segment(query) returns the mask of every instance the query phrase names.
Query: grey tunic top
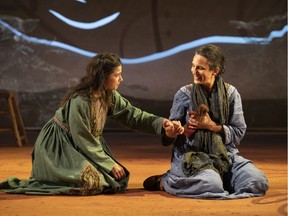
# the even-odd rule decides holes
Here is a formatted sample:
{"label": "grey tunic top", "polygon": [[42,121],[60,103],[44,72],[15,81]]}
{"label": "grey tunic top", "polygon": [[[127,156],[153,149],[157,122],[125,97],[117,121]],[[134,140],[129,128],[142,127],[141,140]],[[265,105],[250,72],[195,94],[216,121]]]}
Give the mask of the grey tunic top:
{"label": "grey tunic top", "polygon": [[[228,93],[230,114],[229,121],[227,125],[223,125],[224,132],[225,134],[225,138],[224,142],[227,148],[229,156],[233,155],[238,153],[237,145],[240,144],[241,139],[243,138],[247,127],[246,125],[242,108],[242,104],[241,97],[237,90],[233,85],[229,85],[228,89]],[[173,104],[170,113],[169,119],[176,119],[182,122],[182,124],[186,124],[189,118],[187,112],[192,110],[191,96],[191,92],[192,84],[183,87],[175,94]],[[187,138],[184,145],[187,150],[189,150],[189,146],[193,145],[194,141]],[[177,153],[177,148],[175,150]]]}
{"label": "grey tunic top", "polygon": [[[237,148],[246,131],[246,125],[242,108],[241,96],[233,85],[228,85],[229,115],[229,120],[227,125],[223,125],[225,135],[224,140],[228,155],[231,160],[231,168],[229,172],[230,177],[222,179],[215,171],[209,169],[199,173],[194,176],[186,176],[183,172],[182,166],[183,162],[183,155],[187,152],[191,151],[191,148],[194,144],[193,136],[187,138],[182,135],[179,136],[175,139],[170,139],[164,136],[162,138],[163,145],[166,145],[170,143],[174,144],[171,161],[171,168],[162,178],[163,188],[169,193],[179,196],[198,198],[218,198],[222,199],[258,196],[263,195],[268,188],[268,182],[264,174],[254,166],[252,162],[238,155],[239,152]],[[171,120],[180,120],[183,126],[189,119],[187,112],[192,110],[191,95],[192,84],[181,87],[175,95],[169,118]]]}

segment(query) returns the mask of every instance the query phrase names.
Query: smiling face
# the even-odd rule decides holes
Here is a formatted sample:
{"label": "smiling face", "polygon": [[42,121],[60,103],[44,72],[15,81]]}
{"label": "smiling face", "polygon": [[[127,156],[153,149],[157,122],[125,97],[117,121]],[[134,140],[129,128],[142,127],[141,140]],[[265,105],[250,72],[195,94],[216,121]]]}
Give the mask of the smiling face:
{"label": "smiling face", "polygon": [[120,65],[121,66],[117,66],[114,70],[109,76],[107,79],[105,84],[106,90],[117,90],[120,84],[123,80],[122,75],[122,66]]}
{"label": "smiling face", "polygon": [[194,83],[197,84],[201,85],[205,90],[205,91],[210,92],[214,84],[216,75],[218,74],[219,70],[219,68],[217,67],[213,70],[210,69],[207,58],[204,57],[198,54],[195,54],[194,58],[193,56],[191,71],[194,79]]}

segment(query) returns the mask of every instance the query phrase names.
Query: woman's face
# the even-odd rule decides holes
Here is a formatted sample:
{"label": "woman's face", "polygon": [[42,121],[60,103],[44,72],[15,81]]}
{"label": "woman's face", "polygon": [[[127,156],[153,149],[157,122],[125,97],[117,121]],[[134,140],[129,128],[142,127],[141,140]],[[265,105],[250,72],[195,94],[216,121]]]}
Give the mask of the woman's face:
{"label": "woman's face", "polygon": [[194,58],[193,56],[191,71],[194,79],[194,83],[197,84],[201,85],[206,91],[210,92],[214,84],[215,78],[219,71],[219,69],[217,66],[214,70],[210,70],[208,63],[208,60],[204,57],[200,55],[196,54],[195,54]]}
{"label": "woman's face", "polygon": [[109,90],[116,90],[119,86],[122,81],[123,81],[122,74],[122,67],[121,65],[117,67],[114,70],[109,76],[106,81],[106,89]]}

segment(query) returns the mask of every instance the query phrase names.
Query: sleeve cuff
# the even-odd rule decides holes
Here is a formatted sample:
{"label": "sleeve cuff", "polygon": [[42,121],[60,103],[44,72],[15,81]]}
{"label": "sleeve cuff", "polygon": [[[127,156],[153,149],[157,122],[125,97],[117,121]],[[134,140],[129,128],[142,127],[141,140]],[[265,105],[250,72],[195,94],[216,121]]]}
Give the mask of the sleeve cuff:
{"label": "sleeve cuff", "polygon": [[225,141],[225,145],[227,145],[231,143],[231,134],[230,130],[226,125],[222,125],[224,131]]}
{"label": "sleeve cuff", "polygon": [[163,146],[167,146],[173,143],[174,143],[177,138],[178,137],[172,138],[169,137],[164,133],[161,138],[162,144]]}

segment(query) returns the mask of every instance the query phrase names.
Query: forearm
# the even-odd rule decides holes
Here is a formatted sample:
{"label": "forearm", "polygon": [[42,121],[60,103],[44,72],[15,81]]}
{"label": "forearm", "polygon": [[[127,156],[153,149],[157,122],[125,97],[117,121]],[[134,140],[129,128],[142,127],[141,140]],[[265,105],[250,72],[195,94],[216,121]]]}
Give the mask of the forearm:
{"label": "forearm", "polygon": [[224,135],[224,130],[222,126],[223,125],[212,124],[208,126],[208,130],[213,131],[211,132],[217,133],[221,135]]}

